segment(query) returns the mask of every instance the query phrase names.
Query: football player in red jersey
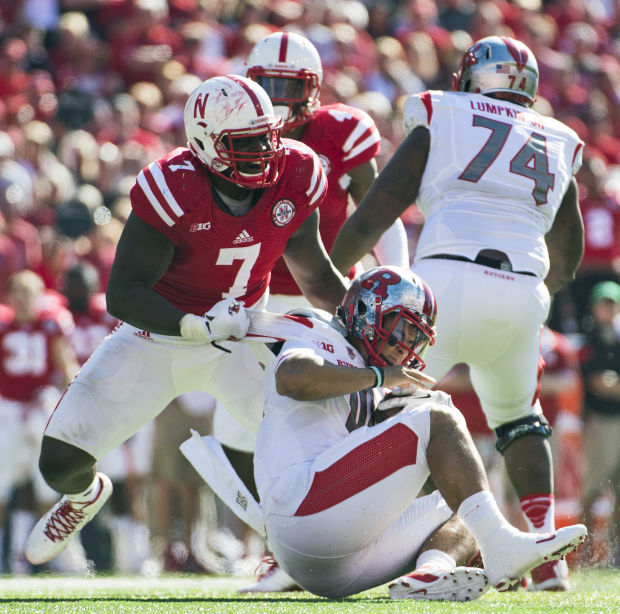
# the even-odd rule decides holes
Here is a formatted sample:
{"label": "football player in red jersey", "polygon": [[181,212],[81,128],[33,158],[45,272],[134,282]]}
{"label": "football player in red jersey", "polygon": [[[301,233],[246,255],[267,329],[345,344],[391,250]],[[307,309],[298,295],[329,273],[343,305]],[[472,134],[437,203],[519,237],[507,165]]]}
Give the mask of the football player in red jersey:
{"label": "football player in red jersey", "polygon": [[[341,103],[321,105],[319,98],[323,75],[322,63],[318,51],[308,39],[298,33],[283,31],[270,34],[255,44],[248,57],[246,75],[261,85],[270,97],[275,111],[283,120],[283,135],[301,141],[313,149],[318,155],[328,179],[327,193],[320,207],[319,231],[325,248],[330,251],[337,234],[346,219],[348,207],[360,203],[377,174],[376,156],[380,149],[380,135],[372,118],[364,111]],[[218,403],[214,418],[214,434],[224,445],[227,455],[252,490],[252,465],[249,454],[254,448],[255,435],[236,421]],[[286,312],[294,308],[312,306],[299,288],[290,272],[284,259],[280,257],[272,272],[267,310],[274,312]],[[399,218],[385,232],[373,250],[378,263],[409,267],[407,237],[402,222]],[[248,590],[281,590],[294,584],[281,571],[277,572],[280,582],[274,574],[274,566],[269,567],[261,582]],[[349,270],[349,277],[353,278],[357,266]]]}
{"label": "football player in red jersey", "polygon": [[281,120],[276,117],[270,99],[257,83],[242,77],[227,75],[206,80],[189,95],[185,109],[185,126],[189,144],[148,165],[139,174],[130,195],[133,209],[120,239],[107,290],[108,310],[124,322],[96,350],[68,389],[47,425],[42,445],[39,467],[49,485],[66,495],[37,524],[29,537],[26,552],[30,562],[43,563],[62,551],[71,537],[95,515],[111,493],[111,480],[96,470],[96,460],[118,445],[161,412],[171,400],[186,391],[201,390],[213,394],[243,423],[255,429],[262,418],[263,366],[274,358],[264,344],[235,343],[246,334],[250,321],[243,305],[257,309],[265,304],[272,265],[283,254],[300,287],[315,306],[332,311],[346,290],[344,279],[332,265],[318,235],[318,207],[328,186],[318,155],[300,142],[280,139]]}
{"label": "football player in red jersey", "polygon": [[[7,305],[0,305],[0,425],[0,515],[0,548],[6,512],[5,507],[12,488],[31,479],[36,502],[47,506],[57,495],[45,484],[36,466],[37,454],[44,425],[60,393],[57,386],[64,387],[77,372],[77,361],[67,338],[74,326],[71,316],[65,309],[41,310],[44,287],[43,280],[34,272],[25,270],[12,275],[7,282]],[[32,525],[32,511],[17,509],[13,515],[13,529],[10,547],[11,571],[27,571],[23,555],[24,543],[29,529]]]}

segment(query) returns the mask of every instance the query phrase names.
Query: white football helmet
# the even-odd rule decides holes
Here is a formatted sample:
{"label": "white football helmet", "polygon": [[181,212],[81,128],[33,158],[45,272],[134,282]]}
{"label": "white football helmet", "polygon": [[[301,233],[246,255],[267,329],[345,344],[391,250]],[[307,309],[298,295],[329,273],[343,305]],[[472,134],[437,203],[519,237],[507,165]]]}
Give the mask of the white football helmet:
{"label": "white football helmet", "polygon": [[[351,335],[362,340],[369,354],[368,364],[382,367],[388,364],[382,353],[386,345],[392,346],[399,345],[405,352],[401,363],[422,370],[425,366],[423,356],[428,346],[435,343],[435,323],[437,312],[436,300],[429,286],[418,276],[407,269],[393,266],[382,266],[367,270],[353,281],[338,309],[338,315]],[[413,340],[406,330],[405,324],[412,326],[416,331]]]}
{"label": "white football helmet", "polygon": [[250,53],[247,62],[247,76],[261,85],[272,100],[276,113],[284,119],[284,130],[289,130],[308,121],[316,109],[320,106],[319,95],[323,74],[320,57],[314,45],[305,37],[293,32],[277,32],[267,36],[257,43]]}
{"label": "white football helmet", "polygon": [[280,139],[282,120],[275,115],[271,100],[259,85],[247,78],[234,75],[226,75],[209,79],[200,84],[188,97],[184,111],[184,120],[188,146],[198,159],[207,166],[208,170],[238,185],[249,188],[267,187],[277,182],[284,164],[285,151]]}
{"label": "white football helmet", "polygon": [[533,104],[538,85],[539,77],[537,62],[531,50],[523,43],[513,38],[496,36],[491,36],[479,40],[465,52],[460,68],[453,76],[452,90],[484,94],[502,93],[514,95],[507,98],[529,106]]}

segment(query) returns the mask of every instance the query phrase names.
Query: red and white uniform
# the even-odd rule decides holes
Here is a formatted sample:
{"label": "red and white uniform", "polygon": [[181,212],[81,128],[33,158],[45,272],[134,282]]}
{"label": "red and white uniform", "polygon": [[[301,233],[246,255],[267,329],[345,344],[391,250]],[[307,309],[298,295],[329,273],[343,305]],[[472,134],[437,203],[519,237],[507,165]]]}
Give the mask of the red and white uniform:
{"label": "red and white uniform", "polygon": [[[301,140],[318,154],[328,179],[328,188],[327,193],[320,207],[320,234],[327,251],[331,251],[335,239],[347,216],[347,207],[349,200],[348,186],[351,180],[347,173],[351,170],[374,159],[380,150],[380,136],[374,121],[366,112],[339,103],[319,107],[305,127]],[[271,294],[296,295],[302,294],[281,257],[273,268],[270,289]]]}
{"label": "red and white uniform", "polygon": [[[321,202],[327,187],[325,175],[317,155],[302,143],[286,140],[286,163],[278,184],[261,191],[258,200],[247,214],[237,217],[222,210],[215,202],[208,173],[187,149],[180,148],[142,169],[131,192],[132,209],[136,215],[170,239],[175,245],[173,261],[153,289],[185,312],[202,315],[217,302],[226,297],[239,298],[248,306],[263,304],[274,262],[283,253],[289,239]],[[123,322],[98,348],[81,370],[48,424],[46,434],[72,444],[99,458],[124,441],[156,416],[177,396],[190,391],[202,391],[212,394],[245,426],[255,431],[262,417],[263,373],[261,365],[273,361],[273,356],[264,344],[221,342],[229,353],[205,343],[140,330]]]}
{"label": "red and white uniform", "polygon": [[[416,203],[426,219],[417,246],[413,268],[433,289],[438,302],[437,342],[426,354],[427,372],[438,380],[456,363],[469,363],[472,382],[491,428],[541,412],[539,403],[534,401],[537,384],[540,327],[548,316],[550,297],[543,280],[549,271],[549,257],[544,237],[551,227],[570,180],[580,167],[583,143],[574,131],[553,118],[545,117],[526,107],[481,95],[458,92],[427,91],[407,98],[403,122],[408,131],[422,125],[430,131],[431,147]],[[503,271],[467,262],[428,258],[438,254],[456,255],[474,260],[482,249],[495,249],[507,254],[515,272],[527,272],[531,275]]]}
{"label": "red and white uniform", "polygon": [[5,502],[13,486],[28,478],[32,478],[39,498],[51,499],[56,495],[45,486],[39,472],[37,463],[42,434],[50,412],[60,396],[58,389],[52,354],[52,345],[58,338],[70,335],[73,325],[71,315],[64,309],[42,312],[33,323],[22,324],[15,321],[13,310],[8,306],[0,305],[0,426],[0,501]]}
{"label": "red and white uniform", "polygon": [[73,332],[70,337],[70,342],[76,355],[79,364],[84,364],[102,341],[112,330],[119,320],[109,314],[106,307],[105,295],[102,293],[91,295],[89,309],[86,313],[82,312],[72,311],[75,327]]}
{"label": "red and white uniform", "polygon": [[430,430],[430,407],[434,404],[453,407],[448,396],[439,391],[408,398],[406,408],[397,415],[374,426],[374,407],[387,390],[370,389],[342,397],[303,402],[276,393],[274,373],[281,364],[294,355],[315,355],[326,361],[344,366],[365,367],[365,361],[336,328],[316,325],[304,339],[286,341],[276,363],[267,369],[265,385],[265,417],[259,429],[254,459],[255,475],[270,546],[278,563],[307,590],[329,597],[355,593],[386,582],[410,570],[412,560],[428,535],[452,515],[438,491],[428,496],[416,498],[429,473],[426,456]]}
{"label": "red and white uniform", "polygon": [[179,148],[142,170],[131,192],[132,206],[135,214],[175,243],[175,256],[168,270],[154,287],[157,292],[184,311],[201,315],[223,298],[233,297],[244,301],[246,307],[254,305],[266,292],[274,262],[281,256],[290,237],[320,203],[326,191],[326,177],[318,158],[308,147],[296,141],[285,139],[287,153],[283,177],[275,186],[263,190],[259,199],[245,216],[235,217],[219,208],[214,199],[209,175],[187,148]]}

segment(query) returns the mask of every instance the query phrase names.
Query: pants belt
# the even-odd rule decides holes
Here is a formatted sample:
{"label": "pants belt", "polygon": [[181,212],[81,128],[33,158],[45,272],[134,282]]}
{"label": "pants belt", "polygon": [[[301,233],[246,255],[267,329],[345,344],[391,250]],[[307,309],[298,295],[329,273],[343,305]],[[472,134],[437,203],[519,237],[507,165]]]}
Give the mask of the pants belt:
{"label": "pants belt", "polygon": [[497,259],[479,255],[473,260],[464,256],[448,254],[436,254],[426,257],[432,259],[444,259],[458,261],[468,262],[477,264],[491,268],[508,272],[536,277],[536,274],[529,271],[513,271],[511,262],[507,259]]}

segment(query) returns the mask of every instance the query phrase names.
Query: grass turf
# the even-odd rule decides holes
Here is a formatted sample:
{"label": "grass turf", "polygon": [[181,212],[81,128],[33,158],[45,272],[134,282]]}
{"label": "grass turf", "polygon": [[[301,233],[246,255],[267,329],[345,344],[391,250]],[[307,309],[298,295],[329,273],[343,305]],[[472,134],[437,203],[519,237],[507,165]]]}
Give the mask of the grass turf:
{"label": "grass turf", "polygon": [[76,578],[53,576],[12,577],[0,578],[0,612],[53,614],[120,613],[170,613],[249,614],[322,614],[400,613],[405,612],[444,614],[456,612],[473,612],[480,614],[530,613],[535,614],[597,614],[620,613],[620,571],[591,570],[572,572],[572,591],[568,593],[539,593],[522,591],[504,594],[490,590],[478,600],[467,603],[417,601],[406,600],[393,601],[388,598],[386,587],[380,587],[342,600],[332,601],[316,597],[306,592],[251,595],[239,595],[236,590],[252,581],[247,578],[166,575],[158,578],[124,577],[118,576],[87,578]]}

